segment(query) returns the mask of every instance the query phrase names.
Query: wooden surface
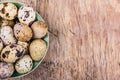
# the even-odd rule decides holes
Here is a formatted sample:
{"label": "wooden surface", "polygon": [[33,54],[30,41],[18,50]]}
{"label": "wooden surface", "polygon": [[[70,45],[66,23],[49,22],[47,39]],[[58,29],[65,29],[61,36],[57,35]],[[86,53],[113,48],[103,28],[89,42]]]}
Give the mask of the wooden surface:
{"label": "wooden surface", "polygon": [[18,0],[20,1],[30,5],[31,6],[37,11],[38,11],[45,20],[49,27],[50,37],[50,47],[48,52],[44,60],[40,66],[32,73],[22,78],[13,80],[120,80],[120,0]]}

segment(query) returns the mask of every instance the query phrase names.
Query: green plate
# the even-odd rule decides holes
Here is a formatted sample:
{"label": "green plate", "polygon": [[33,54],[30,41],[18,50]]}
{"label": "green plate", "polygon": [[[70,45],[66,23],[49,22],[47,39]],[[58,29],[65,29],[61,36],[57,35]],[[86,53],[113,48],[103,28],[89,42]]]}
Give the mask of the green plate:
{"label": "green plate", "polygon": [[[25,74],[20,74],[15,71],[14,74],[9,78],[19,78],[27,75],[34,71],[41,63],[45,56],[47,52],[49,45],[49,33],[47,31],[47,35],[46,33],[45,37],[41,38],[46,42],[47,48],[46,53],[45,54],[41,60],[39,61],[33,61],[33,67],[31,71]],[[15,4],[18,8],[22,6],[23,4],[24,6],[24,4],[20,2],[17,2],[13,1],[15,2],[9,1],[11,3]],[[36,12],[36,20],[43,21],[44,21],[40,15]],[[3,3],[9,2],[7,1],[3,1],[5,2],[0,2],[0,4]]]}

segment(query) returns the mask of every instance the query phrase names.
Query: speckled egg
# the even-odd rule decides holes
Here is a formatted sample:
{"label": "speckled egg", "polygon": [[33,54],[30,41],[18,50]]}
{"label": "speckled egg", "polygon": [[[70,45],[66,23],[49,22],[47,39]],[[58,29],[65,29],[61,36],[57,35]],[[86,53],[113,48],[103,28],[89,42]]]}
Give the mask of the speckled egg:
{"label": "speckled egg", "polygon": [[16,18],[17,14],[17,8],[14,4],[10,3],[2,3],[4,4],[0,4],[0,16],[3,18],[8,20],[12,20]]}
{"label": "speckled egg", "polygon": [[32,69],[33,63],[31,57],[28,55],[26,55],[21,58],[21,59],[16,62],[15,67],[16,71],[21,74],[27,73],[28,72]]}
{"label": "speckled egg", "polygon": [[35,15],[36,17],[35,12],[32,7],[26,6],[21,6],[18,11],[18,18],[20,22],[28,25],[35,20]]}
{"label": "speckled egg", "polygon": [[37,21],[33,23],[31,27],[33,31],[33,38],[41,38],[45,36],[48,30],[48,28],[45,22],[41,21]]}
{"label": "speckled egg", "polygon": [[7,45],[12,44],[17,42],[16,38],[14,36],[12,28],[9,26],[3,26],[0,30],[0,36],[3,41],[4,44]]}
{"label": "speckled egg", "polygon": [[13,27],[15,23],[13,20],[10,20],[0,19],[0,26],[8,26]]}
{"label": "speckled egg", "polygon": [[29,43],[20,41],[18,41],[17,44],[22,46],[24,49],[26,54],[27,52],[28,54],[28,49]]}
{"label": "speckled egg", "polygon": [[25,52],[22,46],[21,46],[17,44],[11,44],[9,45],[4,48],[3,49],[1,53],[1,59],[6,62],[10,63],[14,63],[15,61],[23,56]]}
{"label": "speckled egg", "polygon": [[4,78],[8,78],[9,77],[13,74],[14,70],[14,68],[13,64],[2,62],[0,62],[0,80]]}
{"label": "speckled egg", "polygon": [[14,28],[14,32],[15,36],[19,41],[24,41],[22,42],[29,41],[32,37],[32,30],[28,25],[20,23],[16,23],[18,24],[15,24]]}
{"label": "speckled egg", "polygon": [[37,40],[33,40],[30,45],[29,47],[30,55],[34,61],[38,61],[45,55],[46,49],[47,48],[46,45],[45,41],[44,41],[41,39],[35,39]]}

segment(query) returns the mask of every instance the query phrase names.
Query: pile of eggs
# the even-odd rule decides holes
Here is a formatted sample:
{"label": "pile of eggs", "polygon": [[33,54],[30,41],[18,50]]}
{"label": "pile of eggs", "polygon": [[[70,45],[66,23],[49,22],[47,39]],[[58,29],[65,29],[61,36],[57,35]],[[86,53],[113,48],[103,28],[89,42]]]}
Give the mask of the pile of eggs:
{"label": "pile of eggs", "polygon": [[16,71],[21,74],[23,74],[27,73],[32,70],[33,65],[33,61],[40,61],[44,55],[47,49],[46,42],[43,40],[42,39],[46,34],[48,30],[48,28],[44,21],[36,21],[36,16],[35,12],[32,7],[26,6],[25,5],[20,7],[21,8],[17,8],[14,4],[10,3],[3,3],[1,4],[0,5],[0,77],[1,79],[10,77]]}

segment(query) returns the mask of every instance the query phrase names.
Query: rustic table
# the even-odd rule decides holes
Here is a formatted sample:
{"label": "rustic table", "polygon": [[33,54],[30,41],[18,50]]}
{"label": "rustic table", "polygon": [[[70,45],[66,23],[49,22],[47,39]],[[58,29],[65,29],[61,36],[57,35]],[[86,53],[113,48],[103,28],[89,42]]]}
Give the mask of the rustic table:
{"label": "rustic table", "polygon": [[40,13],[40,14],[44,19],[48,25],[50,34],[50,45],[49,50],[44,60],[40,66],[32,73],[22,78],[13,80],[120,80],[120,0],[18,0],[20,1],[31,6],[37,11]]}

